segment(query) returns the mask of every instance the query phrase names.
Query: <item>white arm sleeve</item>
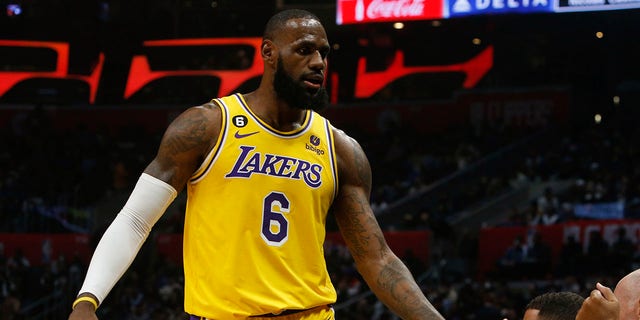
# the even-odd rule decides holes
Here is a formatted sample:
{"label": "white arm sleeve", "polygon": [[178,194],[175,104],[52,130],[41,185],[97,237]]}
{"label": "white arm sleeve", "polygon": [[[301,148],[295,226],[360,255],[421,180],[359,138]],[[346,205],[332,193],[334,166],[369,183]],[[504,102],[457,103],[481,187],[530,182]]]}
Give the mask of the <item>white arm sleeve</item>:
{"label": "white arm sleeve", "polygon": [[126,204],[107,229],[101,239],[93,255],[80,293],[88,292],[94,295],[102,302],[133,261],[145,240],[149,234],[151,229],[177,195],[177,191],[170,185],[150,175],[143,173],[140,177]]}

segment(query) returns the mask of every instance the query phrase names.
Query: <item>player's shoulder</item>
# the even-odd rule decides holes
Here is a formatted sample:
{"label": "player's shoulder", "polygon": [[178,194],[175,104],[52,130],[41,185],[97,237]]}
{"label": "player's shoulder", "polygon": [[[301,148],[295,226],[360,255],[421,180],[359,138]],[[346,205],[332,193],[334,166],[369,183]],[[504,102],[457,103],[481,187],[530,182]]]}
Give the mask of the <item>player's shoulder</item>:
{"label": "player's shoulder", "polygon": [[195,106],[191,108],[199,109],[203,112],[211,112],[215,114],[218,113],[218,115],[221,111],[220,108],[222,107],[218,101],[216,100],[212,100],[208,102],[201,105]]}
{"label": "player's shoulder", "polygon": [[345,144],[347,145],[358,144],[357,140],[349,135],[343,130],[332,125],[330,128],[334,137],[334,140],[336,144],[341,144],[339,145]]}
{"label": "player's shoulder", "polygon": [[188,118],[210,118],[214,119],[220,117],[222,113],[220,108],[222,107],[214,100],[212,100],[203,104],[190,107],[185,110],[181,115]]}
{"label": "player's shoulder", "polygon": [[365,153],[358,141],[342,130],[334,127],[331,128],[334,138],[334,143],[337,161],[338,173],[341,178],[339,183],[344,184],[363,185],[370,189],[370,182],[371,170],[369,162]]}
{"label": "player's shoulder", "polygon": [[334,142],[335,148],[338,158],[347,159],[351,159],[348,161],[359,158],[366,157],[364,152],[361,146],[357,140],[345,132],[344,130],[331,126],[332,133],[334,138]]}
{"label": "player's shoulder", "polygon": [[181,112],[172,122],[169,129],[177,129],[177,132],[186,132],[184,133],[192,132],[196,130],[201,132],[205,131],[210,134],[220,132],[222,112],[216,103],[212,101],[199,105],[192,106]]}

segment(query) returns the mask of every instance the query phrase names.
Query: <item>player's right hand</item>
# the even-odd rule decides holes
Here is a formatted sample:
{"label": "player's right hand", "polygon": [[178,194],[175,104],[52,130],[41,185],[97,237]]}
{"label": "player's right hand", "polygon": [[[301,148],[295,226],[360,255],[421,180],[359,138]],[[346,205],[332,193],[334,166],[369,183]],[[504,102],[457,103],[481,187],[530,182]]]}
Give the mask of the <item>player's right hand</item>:
{"label": "player's right hand", "polygon": [[78,303],[72,311],[68,319],[69,320],[98,320],[95,310],[94,306],[88,302],[84,301]]}

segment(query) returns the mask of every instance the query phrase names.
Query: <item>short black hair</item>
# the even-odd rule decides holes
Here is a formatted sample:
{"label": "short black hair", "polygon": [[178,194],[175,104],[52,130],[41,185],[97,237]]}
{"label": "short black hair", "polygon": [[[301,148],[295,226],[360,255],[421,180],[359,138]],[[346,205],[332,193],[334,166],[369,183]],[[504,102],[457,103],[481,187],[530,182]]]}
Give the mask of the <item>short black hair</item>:
{"label": "short black hair", "polygon": [[316,20],[320,23],[320,19],[314,14],[306,10],[298,9],[289,9],[287,10],[281,11],[272,16],[268,21],[265,28],[263,36],[263,40],[266,39],[273,40],[275,35],[277,34],[286,23],[288,21],[292,19],[311,19]]}
{"label": "short black hair", "polygon": [[540,320],[574,320],[584,300],[582,296],[572,292],[549,292],[540,295],[532,299],[527,305],[525,310],[532,309],[539,310],[538,316]]}

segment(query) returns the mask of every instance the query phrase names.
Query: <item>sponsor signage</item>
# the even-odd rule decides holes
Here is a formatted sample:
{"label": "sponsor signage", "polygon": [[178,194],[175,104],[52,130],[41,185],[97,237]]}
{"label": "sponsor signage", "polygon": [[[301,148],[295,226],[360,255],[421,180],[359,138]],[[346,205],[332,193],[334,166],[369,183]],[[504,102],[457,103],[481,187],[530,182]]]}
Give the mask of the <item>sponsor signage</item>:
{"label": "sponsor signage", "polygon": [[338,0],[337,7],[337,24],[346,24],[390,21],[423,20],[443,18],[443,0]]}
{"label": "sponsor signage", "polygon": [[504,14],[515,13],[519,14],[552,12],[598,11],[640,8],[640,0],[337,0],[336,21],[338,25],[349,24],[379,22],[392,22],[414,20],[428,20],[490,14]]}
{"label": "sponsor signage", "polygon": [[624,201],[615,201],[617,202],[597,203],[582,203],[574,205],[574,213],[577,217],[597,219],[620,219],[624,218],[624,208],[625,206]]}
{"label": "sponsor signage", "polygon": [[12,257],[19,250],[32,266],[38,266],[47,265],[63,256],[70,264],[77,256],[82,262],[87,263],[91,257],[93,249],[92,249],[89,235],[76,233],[62,234],[8,233],[0,233],[0,246],[2,249],[5,257]]}
{"label": "sponsor signage", "polygon": [[553,0],[448,0],[449,17],[455,17],[471,15],[490,14],[517,13],[552,12],[554,8]]}
{"label": "sponsor signage", "polygon": [[640,8],[640,0],[555,0],[558,1],[555,10],[557,12],[565,12],[588,11],[597,11],[612,10],[629,9]]}

